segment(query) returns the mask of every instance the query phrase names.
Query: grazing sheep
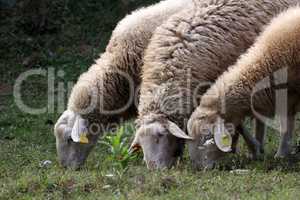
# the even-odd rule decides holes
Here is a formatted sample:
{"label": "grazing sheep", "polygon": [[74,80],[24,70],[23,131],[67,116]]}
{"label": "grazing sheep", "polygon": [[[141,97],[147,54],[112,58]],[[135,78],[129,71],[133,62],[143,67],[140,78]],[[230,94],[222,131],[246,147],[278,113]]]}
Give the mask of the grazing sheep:
{"label": "grazing sheep", "polygon": [[[155,29],[172,15],[182,10],[192,3],[192,0],[166,0],[149,7],[138,10],[120,21],[113,33],[105,52],[88,71],[81,75],[77,83],[74,87],[68,102],[68,109],[61,117],[55,126],[55,131],[58,155],[60,163],[64,166],[76,168],[83,164],[92,148],[96,142],[99,135],[112,123],[120,121],[136,115],[136,109],[133,104],[134,90],[140,82],[141,67],[143,63],[142,59],[144,54],[144,51]],[[94,134],[86,134],[91,132],[97,132]],[[80,134],[84,129],[84,135]],[[87,119],[88,123],[83,119]]]}
{"label": "grazing sheep", "polygon": [[156,30],[146,51],[142,75],[142,82],[140,95],[139,116],[137,123],[140,127],[131,146],[133,150],[142,147],[147,168],[160,168],[171,167],[182,152],[184,139],[191,139],[185,132],[185,120],[189,118],[191,114],[196,107],[202,95],[224,70],[235,62],[240,55],[250,47],[263,28],[274,16],[290,6],[296,4],[299,0],[208,0],[202,4],[186,10],[173,16]]}
{"label": "grazing sheep", "polygon": [[[294,118],[300,98],[300,13],[300,7],[292,8],[276,17],[260,36],[252,47],[239,59],[237,63],[221,76],[202,98],[200,105],[193,114],[188,124],[188,128],[191,135],[195,140],[189,142],[189,150],[190,156],[194,164],[198,168],[211,168],[221,158],[226,154],[222,150],[230,145],[230,141],[231,135],[235,133],[226,129],[230,124],[236,126],[242,123],[245,117],[253,114],[262,119],[275,115],[279,117],[281,137],[281,142],[276,157],[286,157],[291,151],[290,147],[292,136]],[[213,127],[207,130],[204,128],[208,126]],[[227,144],[221,142],[227,140]]]}

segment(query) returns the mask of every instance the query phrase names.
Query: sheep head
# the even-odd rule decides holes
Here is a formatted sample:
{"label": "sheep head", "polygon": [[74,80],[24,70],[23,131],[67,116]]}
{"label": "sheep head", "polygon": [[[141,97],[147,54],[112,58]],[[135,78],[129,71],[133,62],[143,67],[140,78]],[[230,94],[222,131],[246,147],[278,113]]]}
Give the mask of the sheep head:
{"label": "sheep head", "polygon": [[77,169],[81,167],[84,163],[90,152],[92,148],[97,142],[97,135],[88,134],[88,126],[87,121],[83,119],[80,115],[75,113],[71,111],[65,111],[58,120],[55,126],[54,131],[56,139],[56,146],[58,155],[58,159],[60,163],[63,167],[68,167],[73,169]]}
{"label": "sheep head", "polygon": [[146,162],[148,169],[158,169],[169,168],[173,166],[182,153],[185,139],[193,139],[187,135],[174,123],[162,117],[154,119],[151,116],[150,119],[138,121],[139,127],[136,133],[135,138],[131,146],[132,150],[142,149],[144,154],[144,161]]}
{"label": "sheep head", "polygon": [[197,110],[190,119],[188,123],[188,131],[190,135],[195,139],[188,142],[188,147],[190,158],[194,167],[197,169],[211,169],[224,157],[225,153],[230,152],[234,149],[232,139],[232,135],[235,134],[233,126],[229,126],[225,125],[224,121],[215,113],[205,111],[201,110]]}

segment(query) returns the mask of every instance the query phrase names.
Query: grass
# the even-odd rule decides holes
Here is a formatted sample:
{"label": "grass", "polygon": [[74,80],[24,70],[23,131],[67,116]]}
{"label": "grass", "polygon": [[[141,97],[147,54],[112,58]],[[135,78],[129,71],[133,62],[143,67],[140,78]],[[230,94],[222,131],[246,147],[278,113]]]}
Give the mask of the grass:
{"label": "grass", "polygon": [[[59,112],[36,115],[26,114],[19,109],[15,103],[12,93],[12,87],[19,74],[30,69],[46,69],[53,68],[57,71],[61,69],[65,72],[65,77],[57,80],[61,82],[76,81],[79,74],[86,70],[98,53],[103,51],[113,28],[125,13],[120,10],[119,2],[106,0],[100,1],[70,1],[54,0],[49,8],[48,24],[50,28],[44,33],[33,35],[24,27],[28,22],[20,16],[18,9],[4,10],[1,14],[6,13],[4,18],[0,18],[1,27],[0,32],[0,46],[5,48],[0,49],[0,193],[0,199],[149,199],[285,199],[298,199],[300,194],[300,167],[298,162],[288,161],[277,161],[273,159],[279,137],[270,129],[266,143],[266,154],[263,161],[251,161],[247,159],[244,145],[241,146],[241,155],[231,156],[228,163],[213,171],[201,172],[191,169],[188,158],[185,154],[184,160],[171,170],[155,171],[147,171],[141,155],[134,158],[128,158],[127,148],[134,132],[130,127],[130,122],[123,125],[116,135],[111,135],[99,143],[92,153],[83,169],[79,171],[66,170],[59,166],[56,159],[55,139],[53,135],[53,125],[59,116]],[[35,77],[24,83],[22,88],[23,98],[26,103],[35,107],[43,107],[47,101],[47,77]],[[235,169],[248,169],[246,174],[230,173]],[[135,7],[142,5],[141,1],[134,1],[131,6]],[[44,161],[50,160],[51,164],[43,165]],[[144,5],[152,1],[144,1]]]}

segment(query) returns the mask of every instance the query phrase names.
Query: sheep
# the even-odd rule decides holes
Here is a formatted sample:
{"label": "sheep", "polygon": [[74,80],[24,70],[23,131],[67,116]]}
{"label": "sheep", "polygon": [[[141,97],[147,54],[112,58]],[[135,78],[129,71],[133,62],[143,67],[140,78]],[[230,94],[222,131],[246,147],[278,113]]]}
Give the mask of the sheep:
{"label": "sheep", "polygon": [[[219,77],[215,84],[203,95],[200,105],[193,113],[188,123],[188,128],[190,135],[195,139],[188,142],[190,156],[194,166],[197,168],[212,168],[216,163],[220,162],[226,153],[226,148],[230,147],[232,135],[236,134],[233,129],[240,124],[246,116],[256,115],[259,119],[264,120],[276,114],[279,118],[281,140],[279,148],[275,156],[278,157],[287,157],[291,152],[291,143],[294,120],[294,116],[297,111],[300,98],[300,39],[300,7],[293,7],[275,17],[271,22],[257,39],[253,46],[243,55],[239,58],[237,62]],[[227,130],[229,126],[233,127],[231,131]],[[208,130],[204,129],[209,126]]]}
{"label": "sheep", "polygon": [[174,165],[182,153],[185,140],[193,139],[186,134],[185,122],[190,116],[200,100],[202,95],[224,70],[235,62],[239,56],[250,47],[265,25],[270,22],[273,17],[281,11],[299,2],[298,0],[266,0],[260,1],[250,0],[210,0],[205,2],[200,6],[196,6],[174,15],[156,30],[147,48],[142,69],[142,80],[139,105],[138,109],[139,115],[137,122],[137,130],[130,149],[134,151],[142,148],[147,167],[151,169],[169,168]]}
{"label": "sheep", "polygon": [[193,0],[166,0],[148,7],[140,9],[129,15],[119,22],[112,35],[106,50],[96,62],[90,67],[88,71],[82,74],[73,89],[69,98],[68,103],[67,111],[63,113],[56,123],[54,130],[56,138],[56,143],[59,161],[62,166],[74,168],[78,168],[83,165],[90,151],[103,131],[104,127],[109,127],[110,124],[119,122],[121,120],[130,118],[137,115],[136,109],[133,103],[134,91],[140,81],[141,68],[143,64],[143,59],[144,51],[155,29],[159,26],[172,15],[182,10],[191,4]]}

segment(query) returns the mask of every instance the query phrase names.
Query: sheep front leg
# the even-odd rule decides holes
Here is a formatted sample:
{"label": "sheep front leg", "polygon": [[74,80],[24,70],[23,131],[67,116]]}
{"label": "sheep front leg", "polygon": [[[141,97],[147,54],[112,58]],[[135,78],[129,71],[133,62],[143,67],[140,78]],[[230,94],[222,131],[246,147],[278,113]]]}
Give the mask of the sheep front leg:
{"label": "sheep front leg", "polygon": [[240,133],[243,137],[246,143],[246,144],[251,152],[251,158],[255,160],[259,158],[261,154],[260,150],[261,148],[261,146],[259,142],[244,128],[240,125],[237,128],[238,133]]}
{"label": "sheep front leg", "polygon": [[292,149],[292,141],[294,125],[295,116],[293,115],[291,115],[287,118],[281,117],[280,120],[280,136],[281,134],[280,140],[280,144],[277,153],[275,154],[275,158],[284,158],[288,157],[291,153]]}
{"label": "sheep front leg", "polygon": [[264,123],[257,119],[253,119],[253,124],[255,128],[253,130],[255,131],[254,136],[255,134],[255,138],[260,144],[260,153],[263,154],[264,154],[264,148],[265,132],[265,127]]}
{"label": "sheep front leg", "polygon": [[239,139],[240,133],[236,133],[238,134],[234,134],[232,137],[232,153],[237,153],[238,151],[238,147],[237,147]]}

